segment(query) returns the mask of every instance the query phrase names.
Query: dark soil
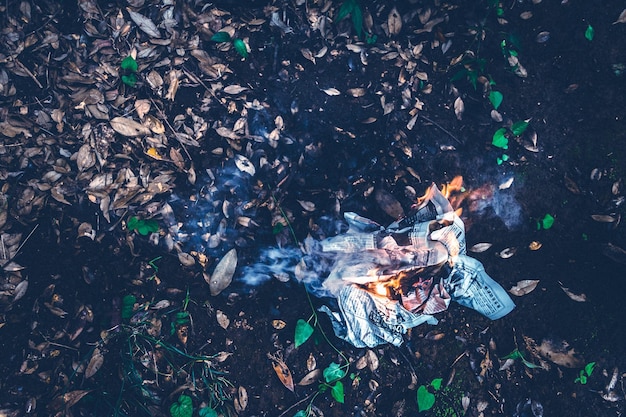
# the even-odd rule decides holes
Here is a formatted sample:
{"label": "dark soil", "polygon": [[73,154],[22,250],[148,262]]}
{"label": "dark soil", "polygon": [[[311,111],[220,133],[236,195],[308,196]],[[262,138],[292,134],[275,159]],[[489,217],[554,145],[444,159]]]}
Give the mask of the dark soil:
{"label": "dark soil", "polygon": [[[223,411],[236,415],[233,401],[244,387],[249,401],[240,416],[293,416],[305,409],[318,389],[318,382],[289,391],[278,379],[268,355],[281,355],[297,383],[307,372],[307,359],[314,356],[318,369],[350,360],[343,404],[335,401],[328,390],[313,398],[313,415],[336,416],[539,416],[523,406],[529,400],[542,404],[544,416],[619,416],[624,414],[626,337],[624,322],[626,235],[623,225],[626,165],[626,23],[613,24],[624,8],[620,2],[517,1],[501,5],[508,24],[499,24],[491,1],[422,4],[409,2],[360,2],[372,14],[377,41],[369,45],[356,37],[350,19],[330,23],[333,32],[326,40],[310,27],[306,9],[322,9],[321,1],[295,2],[214,2],[251,46],[245,61],[231,48],[220,50],[207,34],[200,34],[201,47],[233,71],[218,80],[209,80],[192,59],[183,66],[204,82],[183,82],[173,102],[158,98],[143,80],[134,87],[119,85],[133,99],[154,99],[170,121],[190,108],[210,123],[199,147],[187,147],[199,180],[191,185],[185,172],[160,165],[177,173],[174,188],[153,201],[170,203],[178,222],[194,225],[209,212],[221,216],[222,207],[202,206],[200,197],[212,184],[207,170],[225,177],[215,184],[235,206],[252,201],[257,206],[244,214],[257,222],[257,227],[230,229],[218,248],[209,249],[193,239],[182,245],[184,252],[207,252],[209,266],[183,266],[176,253],[125,227],[128,215],[147,214],[146,205],[135,203],[106,223],[99,206],[88,201],[85,181],[67,179],[69,205],[47,197],[45,204],[26,217],[18,215],[21,192],[47,172],[34,156],[24,167],[2,158],[0,176],[12,233],[31,234],[15,258],[29,282],[27,293],[15,303],[2,302],[0,336],[0,415],[170,415],[170,406],[182,394],[192,397],[195,417],[209,398],[178,355],[167,364],[176,376],[159,375],[142,368],[134,385],[129,383],[129,334],[102,344],[104,331],[115,333],[125,295],[136,296],[135,315],[145,310],[145,321],[155,317],[163,322],[161,341],[192,356],[231,354],[211,363],[232,385],[225,387]],[[293,336],[298,319],[307,320],[326,301],[308,297],[302,285],[271,278],[252,286],[241,279],[245,266],[254,265],[263,249],[280,245],[295,252],[306,236],[322,237],[340,222],[343,211],[354,211],[383,225],[393,221],[375,199],[373,189],[387,190],[408,210],[415,199],[404,191],[412,186],[419,197],[431,183],[444,184],[461,174],[467,193],[462,204],[468,247],[483,241],[493,244],[485,253],[471,253],[506,290],[528,278],[541,281],[533,292],[515,299],[516,310],[496,322],[455,304],[438,316],[439,325],[412,328],[401,347],[385,345],[373,349],[380,366],[357,369],[357,361],[366,353],[335,337],[324,314],[310,340],[296,349]],[[96,41],[84,33],[85,18],[71,1],[48,21],[51,2],[22,0],[34,10],[27,34],[52,24],[68,43]],[[17,93],[1,97],[0,122],[19,113],[20,103],[33,107],[46,100],[66,106],[71,92],[57,89],[53,78],[40,90],[29,76],[17,76],[7,69]],[[423,59],[415,59],[418,70],[428,73],[428,81],[412,87],[408,108],[403,108],[400,78],[406,63],[369,50],[366,65],[344,45],[349,42],[393,51],[424,43]],[[449,63],[468,50],[485,60],[480,74],[503,94],[502,123],[490,118],[492,107],[480,81],[475,88],[466,78],[451,81],[464,66]],[[261,140],[241,139],[242,151],[215,133],[216,126],[233,126],[244,106],[256,99],[265,107],[248,107],[246,116],[250,137],[266,138],[279,115],[285,120],[280,143],[274,148]],[[209,273],[231,247],[237,247],[240,259],[233,283],[218,296],[211,296],[202,272]],[[579,361],[573,368],[533,352],[532,342],[567,343]],[[77,152],[82,142],[81,125],[89,119],[79,111],[65,120],[73,127],[51,148]],[[491,145],[495,130],[528,118],[530,128],[519,137],[510,137],[507,151]],[[444,378],[433,409],[419,413],[416,390],[436,378]],[[219,80],[224,86],[237,84],[250,89],[231,113],[224,104],[235,99],[204,88]],[[251,181],[229,174],[234,154],[245,154],[258,169]],[[447,18],[430,32],[416,33],[423,25],[413,12],[428,8]],[[502,55],[501,40],[513,45],[528,76],[516,76]],[[192,318],[186,344],[176,337],[173,316],[184,307]],[[382,27],[394,5],[405,19],[401,33],[389,37]],[[114,48],[120,60],[147,35],[134,30]],[[20,2],[10,1],[1,6],[5,38],[12,27],[7,16],[20,19]],[[154,164],[139,151],[115,162],[139,173],[141,165]],[[97,345],[104,349],[102,368],[88,379],[83,373]],[[113,15],[130,7],[127,2],[99,1],[101,13]],[[273,9],[294,29],[286,34],[268,23]],[[28,49],[19,56],[24,67],[41,68],[35,50]],[[519,359],[505,368],[505,357],[516,349],[539,368],[526,367]],[[80,223],[89,222],[98,230],[98,238],[76,237]],[[159,1],[147,1],[137,10],[157,21]],[[117,135],[110,154],[120,154],[134,140]],[[0,156],[9,155],[18,139],[0,136]],[[416,97],[424,103],[412,130],[407,127]],[[597,363],[586,384],[574,381],[589,362]],[[326,45],[329,51],[314,62],[303,57],[302,48],[317,53]],[[456,118],[453,105],[458,94],[466,106],[461,121]],[[203,7],[192,1],[178,1],[177,14],[188,7],[198,11]],[[549,229],[537,226],[547,213],[556,219]],[[163,299],[172,305],[156,313],[149,307]],[[80,322],[80,310],[87,305],[94,320]],[[219,311],[231,320],[226,330],[216,323]],[[137,343],[134,353],[147,352],[161,347]],[[163,70],[152,59],[140,73]],[[75,404],[64,394],[89,391]],[[359,86],[367,92],[356,98],[344,92]],[[587,298],[581,302],[568,297],[562,287]],[[383,115],[381,96],[396,106]],[[516,251],[508,260],[496,255],[507,247]],[[61,71],[61,60],[50,63],[50,74]],[[134,111],[109,105],[116,116]],[[280,216],[289,218],[289,227],[276,228]],[[537,35],[549,30],[549,40],[539,44]],[[298,201],[314,202],[315,210],[305,210]],[[247,26],[254,17],[267,20],[259,26]],[[584,38],[588,24],[594,28],[593,40]],[[167,219],[156,216],[164,237]],[[450,38],[453,42],[444,55],[440,45]],[[342,3],[336,0],[329,8],[337,15]],[[509,189],[497,189],[509,178],[515,179]],[[263,157],[280,165],[260,167]],[[74,340],[67,336],[80,327],[85,329]],[[532,241],[542,243],[538,251],[528,248]],[[336,88],[342,95],[327,95],[327,88]],[[519,17],[524,10],[533,12],[529,20]],[[56,316],[50,304],[68,313]],[[528,149],[536,132],[537,150]],[[471,29],[485,30],[483,41]],[[617,384],[606,388],[615,372]],[[471,400],[465,412],[462,397]],[[510,159],[497,164],[505,152]],[[422,89],[432,83],[429,95]]]}

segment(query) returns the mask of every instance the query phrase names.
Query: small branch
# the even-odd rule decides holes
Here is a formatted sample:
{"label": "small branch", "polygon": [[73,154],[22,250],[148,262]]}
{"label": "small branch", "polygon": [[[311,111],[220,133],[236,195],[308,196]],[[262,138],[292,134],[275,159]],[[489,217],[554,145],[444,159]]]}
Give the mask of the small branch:
{"label": "small branch", "polygon": [[420,114],[419,117],[432,124],[437,127],[448,135],[458,143],[463,146],[465,144],[461,141],[449,131],[436,122],[432,120],[427,117]]}

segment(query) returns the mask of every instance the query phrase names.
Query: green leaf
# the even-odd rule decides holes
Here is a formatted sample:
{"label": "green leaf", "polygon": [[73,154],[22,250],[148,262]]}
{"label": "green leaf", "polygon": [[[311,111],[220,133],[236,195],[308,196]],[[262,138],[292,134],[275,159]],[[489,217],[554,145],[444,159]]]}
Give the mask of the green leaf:
{"label": "green leaf", "polygon": [[157,232],[159,229],[158,222],[154,220],[150,219],[145,219],[147,220],[140,220],[137,229],[138,233],[144,236],[148,235],[148,234]]}
{"label": "green leaf", "polygon": [[122,69],[130,72],[133,73],[137,72],[138,68],[138,65],[135,59],[131,56],[127,56],[127,57],[123,59],[120,66],[121,68]]}
{"label": "green leaf", "polygon": [[211,41],[213,41],[218,43],[227,42],[231,40],[230,34],[224,31],[218,31],[220,32],[216,32],[211,38]]}
{"label": "green leaf", "polygon": [[248,57],[248,53],[246,45],[243,40],[237,38],[233,40],[233,45],[235,49],[244,59]]}
{"label": "green leaf", "polygon": [[591,376],[591,374],[592,374],[596,364],[596,362],[590,362],[585,366],[584,370],[587,376]]}
{"label": "green leaf", "polygon": [[137,81],[137,77],[135,73],[132,73],[128,75],[122,75],[121,78],[122,82],[127,85],[131,87],[134,87]]}
{"label": "green leaf", "polygon": [[435,391],[439,390],[441,388],[442,382],[442,378],[435,378],[437,379],[433,379],[430,385],[434,388]]}
{"label": "green leaf", "polygon": [[332,387],[331,392],[332,397],[338,402],[340,403],[344,403],[344,389],[343,385],[341,381],[337,381]]}
{"label": "green leaf", "polygon": [[332,362],[328,367],[324,369],[323,374],[326,383],[330,383],[334,381],[342,379],[346,373],[341,367],[338,363]]}
{"label": "green leaf", "polygon": [[191,417],[193,413],[193,405],[191,397],[187,395],[181,394],[179,397],[177,402],[173,403],[170,407],[170,413],[172,417]]}
{"label": "green leaf", "polygon": [[122,301],[121,316],[121,317],[124,321],[128,321],[132,316],[134,311],[134,305],[136,301],[136,297],[133,295],[129,294],[125,296],[124,296]]}
{"label": "green leaf", "polygon": [[198,413],[199,417],[218,417],[218,415],[217,411],[212,408],[208,407],[203,407],[198,410]]}
{"label": "green leaf", "polygon": [[417,389],[417,400],[419,412],[425,411],[431,409],[435,402],[435,395],[429,392],[426,386],[422,385]]}
{"label": "green leaf", "polygon": [[140,221],[138,217],[134,216],[133,216],[129,218],[127,222],[127,228],[132,231],[138,228],[139,222]]}
{"label": "green leaf", "polygon": [[292,417],[308,417],[308,416],[305,410],[300,410]]}
{"label": "green leaf", "polygon": [[528,126],[528,121],[522,120],[523,121],[518,121],[513,124],[510,129],[514,136],[518,136],[522,135],[527,128]]}
{"label": "green leaf", "polygon": [[362,36],[363,30],[363,16],[361,8],[357,5],[357,6],[353,8],[351,15],[353,26],[356,31],[359,38],[363,37]]}
{"label": "green leaf", "polygon": [[299,319],[296,324],[294,340],[295,348],[297,348],[309,339],[312,334],[314,330],[312,326],[307,322],[302,319]]}
{"label": "green leaf", "polygon": [[501,104],[503,100],[503,94],[498,91],[492,90],[489,95],[489,99],[493,107],[497,110]]}
{"label": "green leaf", "polygon": [[592,41],[594,37],[595,32],[593,27],[590,25],[588,25],[585,32],[585,37],[588,41]]}
{"label": "green leaf", "polygon": [[494,134],[492,140],[492,145],[502,149],[508,149],[508,139],[505,134],[506,134],[506,128],[499,128]]}
{"label": "green leaf", "polygon": [[335,22],[338,22],[342,20],[351,13],[353,9],[357,6],[355,0],[346,0],[342,5],[340,8],[338,13],[335,19]]}
{"label": "green leaf", "polygon": [[516,348],[516,349],[507,355],[503,356],[501,359],[507,360],[505,359],[511,359],[515,360],[516,359],[523,358],[523,357],[520,351]]}
{"label": "green leaf", "polygon": [[542,228],[546,230],[549,229],[553,226],[555,219],[552,215],[548,214],[547,213],[541,221],[540,220],[541,225],[541,229]]}

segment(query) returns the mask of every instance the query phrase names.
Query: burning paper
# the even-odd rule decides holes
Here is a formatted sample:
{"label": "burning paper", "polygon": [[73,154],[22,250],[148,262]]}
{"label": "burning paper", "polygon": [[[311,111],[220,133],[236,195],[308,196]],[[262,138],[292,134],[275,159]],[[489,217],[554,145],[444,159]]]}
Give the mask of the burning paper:
{"label": "burning paper", "polygon": [[336,298],[337,309],[325,306],[321,308],[331,319],[336,335],[359,347],[372,347],[385,343],[400,345],[407,330],[422,323],[437,324],[434,314],[446,310],[451,300],[477,311],[493,320],[503,317],[514,308],[514,304],[504,289],[487,274],[480,262],[466,255],[464,223],[455,213],[449,201],[433,184],[411,213],[385,228],[370,220],[353,213],[343,215],[349,226],[348,232],[318,242],[307,239],[307,254],[299,266],[296,277],[317,295]]}

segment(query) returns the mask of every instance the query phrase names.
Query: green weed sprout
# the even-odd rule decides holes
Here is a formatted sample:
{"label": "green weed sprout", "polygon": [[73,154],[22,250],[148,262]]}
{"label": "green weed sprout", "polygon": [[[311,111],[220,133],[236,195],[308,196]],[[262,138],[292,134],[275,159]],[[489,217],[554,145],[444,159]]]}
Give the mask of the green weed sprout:
{"label": "green weed sprout", "polygon": [[377,39],[377,35],[366,32],[363,25],[363,10],[360,4],[359,0],[347,0],[342,3],[334,22],[339,22],[349,16],[351,17],[353,27],[358,37],[363,39],[363,34],[367,44],[374,44]]}
{"label": "green weed sprout", "polygon": [[434,406],[435,402],[435,393],[441,389],[442,382],[442,378],[435,378],[427,385],[422,385],[418,387],[417,394],[417,401],[419,412],[430,410]]}
{"label": "green weed sprout", "polygon": [[223,31],[219,31],[212,36],[211,41],[218,43],[231,42],[234,48],[239,55],[245,60],[248,56],[248,52],[247,47],[245,43],[242,39],[236,38],[231,38],[230,34]]}
{"label": "green weed sprout", "polygon": [[526,360],[522,352],[517,348],[514,350],[500,359],[502,359],[506,360],[507,359],[514,359],[512,360],[520,359],[523,364],[528,368],[530,369],[541,368],[541,366],[533,364],[533,363]]}
{"label": "green weed sprout", "polygon": [[579,375],[574,381],[575,383],[579,383],[583,385],[587,384],[587,380],[591,375],[592,374],[596,364],[596,362],[591,362],[587,364],[586,364],[584,368],[579,371]]}
{"label": "green weed sprout", "polygon": [[133,231],[137,231],[141,235],[145,236],[149,234],[157,232],[159,230],[158,221],[151,219],[141,219],[136,216],[133,216],[128,219],[127,226],[128,230]]}
{"label": "green weed sprout", "polygon": [[127,57],[123,59],[120,65],[122,72],[123,70],[123,74],[121,77],[122,82],[130,87],[134,87],[137,81],[137,76],[136,74],[138,69],[138,65],[135,59],[131,56],[127,56]]}

